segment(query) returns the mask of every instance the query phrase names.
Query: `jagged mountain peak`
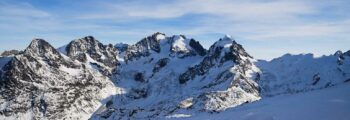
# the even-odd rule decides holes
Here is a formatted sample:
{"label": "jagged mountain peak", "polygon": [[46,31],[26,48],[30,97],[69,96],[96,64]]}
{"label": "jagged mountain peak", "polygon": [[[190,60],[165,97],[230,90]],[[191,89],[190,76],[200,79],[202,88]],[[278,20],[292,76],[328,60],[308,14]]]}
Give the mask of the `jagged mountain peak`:
{"label": "jagged mountain peak", "polygon": [[235,40],[229,35],[225,35],[225,36],[221,38],[213,44],[213,46],[218,47],[228,47],[232,45],[233,44],[237,44]]}
{"label": "jagged mountain peak", "polygon": [[93,36],[89,35],[86,36],[80,39],[91,40],[95,40],[95,38]]}
{"label": "jagged mountain peak", "polygon": [[60,54],[59,53],[53,46],[43,39],[36,38],[34,39],[33,39],[29,46],[24,50],[24,54],[27,55],[34,56],[32,57],[36,56],[48,58],[54,58],[52,59],[61,58]]}
{"label": "jagged mountain peak", "polygon": [[25,52],[33,51],[36,52],[43,52],[38,50],[45,48],[49,48],[52,47],[48,42],[43,39],[38,38],[34,38],[36,39],[33,39],[29,45],[25,50]]}
{"label": "jagged mountain peak", "polygon": [[102,44],[102,43],[95,39],[95,37],[88,35],[90,36],[86,36],[72,41],[72,42],[84,44],[88,44],[95,45],[93,44],[99,45],[97,44]]}
{"label": "jagged mountain peak", "polygon": [[207,51],[199,42],[194,39],[193,38],[189,39],[184,35],[173,35],[170,39],[169,41],[171,45],[171,47],[170,49],[172,53],[179,54],[179,57],[193,56],[198,54],[198,55],[202,56],[206,55]]}
{"label": "jagged mountain peak", "polygon": [[189,41],[191,40],[187,39],[186,38],[184,35],[174,35],[170,38],[171,50],[173,52],[188,52],[192,49],[191,48],[189,45]]}
{"label": "jagged mountain peak", "polygon": [[[89,47],[91,46],[95,46],[99,44],[103,44],[101,43],[92,36],[86,36],[81,38],[75,39],[73,40],[66,45],[63,46],[58,48],[58,50],[62,53],[66,55],[68,55],[68,51],[70,51],[70,49],[74,49],[75,48],[77,49],[77,47],[82,47],[86,50],[91,48]],[[94,47],[90,47],[92,48],[94,48]],[[72,54],[72,52],[69,53]],[[74,47],[74,48],[70,48],[73,47]]]}
{"label": "jagged mountain peak", "polygon": [[149,35],[148,34],[145,38],[144,36],[144,39],[148,38],[152,38],[156,40],[161,40],[166,38],[166,34],[161,32],[157,32],[153,33]]}
{"label": "jagged mountain peak", "polygon": [[151,35],[152,36],[156,38],[156,40],[160,40],[165,39],[166,35],[165,33],[157,32]]}
{"label": "jagged mountain peak", "polygon": [[34,39],[30,44],[23,54],[17,55],[6,64],[0,71],[0,89],[1,93],[0,98],[0,104],[5,107],[0,108],[0,119],[81,119],[86,119],[91,115],[92,111],[96,110],[99,105],[99,101],[106,97],[108,92],[106,89],[111,90],[112,84],[106,76],[86,65],[75,62],[65,58],[54,48],[49,43],[42,39]]}
{"label": "jagged mountain peak", "polygon": [[194,56],[198,55],[202,56],[206,55],[207,51],[199,42],[193,39],[189,39],[184,35],[177,35],[167,36],[163,33],[158,32],[144,38],[135,44],[128,47],[125,57],[124,57],[126,62],[127,61],[140,58],[141,57],[146,57],[151,55],[152,54],[159,54],[164,57],[175,57],[182,58],[190,56]]}
{"label": "jagged mountain peak", "polygon": [[242,46],[243,45],[238,44],[231,36],[227,35],[225,35],[225,36],[221,38],[212,45],[209,49],[209,54],[208,54],[212,62],[213,61],[220,61],[220,63],[222,63],[230,60],[235,62],[236,63],[240,63],[245,62],[243,61],[249,62],[248,58],[252,58],[245,50]]}
{"label": "jagged mountain peak", "polygon": [[144,38],[135,44],[131,46],[131,49],[138,49],[135,51],[142,52],[148,52],[148,50],[150,50],[154,51],[158,53],[160,52],[160,40],[162,40],[166,38],[166,35],[163,33],[157,32],[153,34]]}
{"label": "jagged mountain peak", "polygon": [[82,38],[71,41],[65,48],[65,52],[67,55],[69,57],[75,60],[77,60],[81,62],[88,62],[90,58],[95,61],[99,62],[105,65],[105,66],[114,67],[118,64],[118,61],[116,59],[116,48],[114,48],[112,44],[106,45],[103,44],[97,40],[92,36],[87,36]]}
{"label": "jagged mountain peak", "polygon": [[92,36],[87,36],[77,39],[74,40],[70,42],[68,46],[77,47],[80,49],[85,50],[92,49],[96,49],[96,47],[104,46],[103,45],[103,44],[97,40]]}
{"label": "jagged mountain peak", "polygon": [[236,43],[234,39],[230,36],[226,35],[222,38],[221,38],[217,41],[209,48],[208,53],[199,64],[195,66],[190,68],[187,72],[181,75],[179,79],[181,85],[187,82],[188,80],[193,79],[197,76],[200,76],[206,74],[209,70],[215,66],[221,67],[224,63],[230,62],[228,63],[233,66],[238,66],[240,67],[238,71],[243,72],[241,73],[245,74],[245,70],[252,69],[254,66],[251,62],[252,57],[248,54],[240,44]]}
{"label": "jagged mountain peak", "polygon": [[159,44],[160,41],[166,39],[166,37],[167,37],[165,33],[157,32],[154,33],[145,37],[139,41],[135,44],[134,45],[146,44],[150,45]]}

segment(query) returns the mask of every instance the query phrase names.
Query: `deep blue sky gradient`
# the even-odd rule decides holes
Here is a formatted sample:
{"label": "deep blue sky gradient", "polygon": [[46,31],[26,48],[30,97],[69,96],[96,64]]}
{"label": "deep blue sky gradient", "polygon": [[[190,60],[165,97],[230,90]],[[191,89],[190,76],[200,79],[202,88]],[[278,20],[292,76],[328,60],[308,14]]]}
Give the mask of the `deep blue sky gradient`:
{"label": "deep blue sky gradient", "polygon": [[207,48],[217,40],[226,34],[233,36],[237,42],[241,43],[251,55],[259,59],[269,59],[280,56],[286,53],[298,54],[303,53],[313,53],[317,56],[333,54],[337,50],[350,50],[350,13],[350,1],[346,0],[338,0],[334,1],[324,0],[298,0],[288,1],[282,0],[278,1],[272,0],[257,1],[235,0],[149,0],[106,0],[104,1],[91,0],[0,0],[0,51],[11,49],[24,49],[30,42],[34,38],[42,38],[48,41],[57,48],[66,44],[71,40],[83,37],[87,35],[92,35],[105,44],[111,43],[114,44],[121,42],[132,44],[146,36],[159,31],[167,34],[168,36],[176,34],[183,34],[190,38],[194,38],[199,41]]}

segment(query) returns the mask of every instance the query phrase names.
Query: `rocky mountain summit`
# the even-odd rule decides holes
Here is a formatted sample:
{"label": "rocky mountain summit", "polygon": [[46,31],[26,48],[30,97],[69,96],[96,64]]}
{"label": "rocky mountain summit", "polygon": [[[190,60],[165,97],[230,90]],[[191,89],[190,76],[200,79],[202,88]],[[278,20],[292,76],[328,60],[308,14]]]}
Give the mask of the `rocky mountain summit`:
{"label": "rocky mountain summit", "polygon": [[221,38],[207,49],[202,46],[198,40],[181,35],[167,36],[163,33],[158,32],[144,38],[132,45],[124,44],[106,45],[91,36],[75,39],[66,45],[56,49],[43,39],[34,39],[23,52],[15,51],[3,53],[0,59],[0,119],[112,119],[165,119],[175,115],[189,114],[194,115],[204,113],[217,113],[235,107],[257,101],[263,98],[286,94],[291,94],[326,88],[350,81],[350,52],[337,52],[333,55],[316,58],[312,54],[294,55],[288,54],[270,61],[256,60],[238,43],[228,35]]}
{"label": "rocky mountain summit", "polygon": [[[105,76],[98,72],[91,69],[91,66],[85,63],[75,61],[59,52],[47,42],[42,39],[34,39],[29,46],[25,49],[23,53],[15,56],[2,67],[1,74],[1,80],[0,85],[1,94],[0,98],[1,108],[0,114],[2,119],[85,119],[89,118],[89,115],[101,105],[100,100],[109,96],[107,95],[113,91],[113,83]],[[75,114],[79,112],[79,116]]]}

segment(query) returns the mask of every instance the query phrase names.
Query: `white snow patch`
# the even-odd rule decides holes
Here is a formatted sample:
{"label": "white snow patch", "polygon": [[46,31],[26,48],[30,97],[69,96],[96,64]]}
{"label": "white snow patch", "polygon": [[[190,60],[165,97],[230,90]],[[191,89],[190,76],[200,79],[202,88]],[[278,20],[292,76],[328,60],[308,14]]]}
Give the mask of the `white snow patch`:
{"label": "white snow patch", "polygon": [[180,36],[174,36],[174,40],[173,47],[175,50],[176,51],[187,51],[188,50],[186,46],[187,46],[187,43],[185,43],[185,39]]}
{"label": "white snow patch", "polygon": [[82,72],[78,69],[68,68],[64,66],[60,66],[60,68],[59,69],[71,75],[78,75]]}
{"label": "white snow patch", "polygon": [[185,114],[175,114],[171,115],[165,117],[168,119],[175,118],[186,118],[191,117],[191,115]]}
{"label": "white snow patch", "polygon": [[221,46],[227,48],[231,46],[233,42],[233,39],[230,37],[232,36],[226,35],[214,44],[216,45],[214,46]]}
{"label": "white snow patch", "polygon": [[158,34],[156,37],[157,40],[162,40],[166,38],[166,36],[162,34]]}

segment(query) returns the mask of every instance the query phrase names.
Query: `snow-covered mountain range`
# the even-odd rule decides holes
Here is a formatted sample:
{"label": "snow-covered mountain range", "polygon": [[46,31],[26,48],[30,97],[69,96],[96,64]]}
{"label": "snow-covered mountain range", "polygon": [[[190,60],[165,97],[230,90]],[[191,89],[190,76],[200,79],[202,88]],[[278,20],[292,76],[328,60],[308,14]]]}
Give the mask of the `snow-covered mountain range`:
{"label": "snow-covered mountain range", "polygon": [[285,95],[307,92],[336,86],[350,82],[350,51],[344,53],[337,51],[334,55],[324,56],[316,58],[312,54],[294,55],[288,54],[270,61],[256,60],[246,52],[244,48],[228,35],[221,38],[212,45],[209,49],[205,49],[200,42],[182,35],[167,36],[158,32],[144,38],[135,44],[131,45],[121,43],[114,45],[104,45],[93,37],[89,36],[74,40],[66,45],[56,49],[43,39],[34,39],[24,51],[8,51],[1,54],[0,61],[0,119],[110,119],[170,119],[187,117],[187,119],[204,117],[195,115],[226,113],[232,109],[277,97]]}

